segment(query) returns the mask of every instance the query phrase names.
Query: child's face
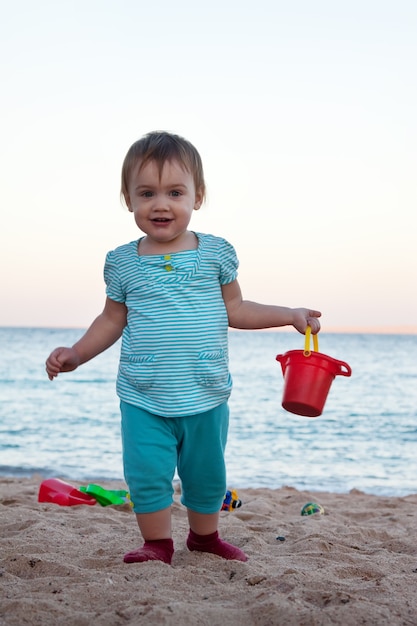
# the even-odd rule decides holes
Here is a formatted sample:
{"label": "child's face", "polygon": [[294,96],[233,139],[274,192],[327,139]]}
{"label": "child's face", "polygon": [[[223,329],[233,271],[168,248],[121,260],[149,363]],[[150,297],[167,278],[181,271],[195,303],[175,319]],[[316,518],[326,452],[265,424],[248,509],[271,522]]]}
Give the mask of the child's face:
{"label": "child's face", "polygon": [[135,169],[129,182],[127,203],[129,210],[133,213],[137,225],[147,236],[148,243],[161,244],[180,244],[182,236],[186,233],[193,211],[199,209],[203,199],[202,190],[196,190],[193,177],[191,173],[183,169],[177,161],[168,161],[164,164],[161,176],[159,174],[158,167],[155,161],[149,161],[139,170],[139,163]]}

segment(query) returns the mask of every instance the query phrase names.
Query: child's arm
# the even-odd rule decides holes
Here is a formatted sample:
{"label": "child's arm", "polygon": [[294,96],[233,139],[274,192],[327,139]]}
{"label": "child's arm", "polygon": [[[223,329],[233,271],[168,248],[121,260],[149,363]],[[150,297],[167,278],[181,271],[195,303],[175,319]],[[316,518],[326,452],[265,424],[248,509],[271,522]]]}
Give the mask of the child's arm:
{"label": "child's arm", "polygon": [[320,328],[320,323],[318,319],[321,315],[319,311],[302,308],[291,308],[279,306],[262,304],[246,300],[243,300],[239,282],[236,280],[228,284],[222,286],[222,292],[225,305],[227,310],[230,327],[241,329],[258,329],[293,325],[299,332],[304,334],[308,325],[311,327],[313,334],[319,332]]}
{"label": "child's arm", "polygon": [[118,340],[122,333],[127,321],[127,310],[125,305],[107,298],[103,311],[93,322],[81,339],[70,348],[64,347],[58,347],[50,354],[46,362],[46,369],[49,379],[52,380],[61,372],[66,372],[75,370],[78,366],[93,358],[111,346]]}

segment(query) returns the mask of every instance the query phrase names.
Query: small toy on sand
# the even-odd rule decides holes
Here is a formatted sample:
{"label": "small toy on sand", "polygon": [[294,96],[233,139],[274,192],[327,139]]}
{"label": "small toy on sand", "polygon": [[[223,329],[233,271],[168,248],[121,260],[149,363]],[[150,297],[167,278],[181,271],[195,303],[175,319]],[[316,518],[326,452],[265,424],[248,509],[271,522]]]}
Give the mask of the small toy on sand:
{"label": "small toy on sand", "polygon": [[237,494],[236,490],[227,490],[221,509],[221,511],[230,511],[235,509],[241,507],[242,503]]}
{"label": "small toy on sand", "polygon": [[68,483],[56,478],[51,478],[43,481],[40,485],[38,496],[38,502],[47,502],[56,504],[61,506],[88,505],[95,505],[97,501],[95,498],[88,494],[84,493]]}
{"label": "small toy on sand", "polygon": [[80,486],[80,491],[94,497],[101,506],[116,505],[122,505],[127,503],[131,504],[130,498],[128,492],[125,490],[108,490],[96,484],[90,484],[86,486]]}
{"label": "small toy on sand", "polygon": [[316,514],[324,515],[325,511],[321,504],[310,502],[306,504],[305,504],[301,510],[301,515],[304,516]]}
{"label": "small toy on sand", "polygon": [[95,505],[98,501],[101,506],[131,504],[128,492],[124,490],[108,490],[98,485],[90,484],[87,486],[80,486],[79,489],[68,483],[56,478],[52,478],[43,481],[39,487],[38,502],[48,502],[64,506],[71,506],[84,504],[91,505]]}

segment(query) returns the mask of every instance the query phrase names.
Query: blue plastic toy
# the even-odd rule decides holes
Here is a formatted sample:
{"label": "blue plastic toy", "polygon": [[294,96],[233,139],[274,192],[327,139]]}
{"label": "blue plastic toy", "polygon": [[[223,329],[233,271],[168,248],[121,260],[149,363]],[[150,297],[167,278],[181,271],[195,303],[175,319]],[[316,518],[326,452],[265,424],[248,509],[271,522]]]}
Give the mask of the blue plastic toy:
{"label": "blue plastic toy", "polygon": [[237,508],[241,507],[242,503],[237,494],[236,490],[227,490],[221,509],[223,511],[231,511]]}

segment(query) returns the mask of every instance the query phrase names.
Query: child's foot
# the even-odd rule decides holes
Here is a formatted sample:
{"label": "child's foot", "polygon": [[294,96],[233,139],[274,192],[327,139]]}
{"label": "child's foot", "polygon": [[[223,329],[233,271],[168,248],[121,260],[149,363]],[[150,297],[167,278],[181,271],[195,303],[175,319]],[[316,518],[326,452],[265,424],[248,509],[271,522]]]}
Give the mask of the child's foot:
{"label": "child's foot", "polygon": [[167,539],[145,541],[144,545],[140,548],[124,555],[124,562],[127,563],[144,562],[152,560],[158,560],[171,565],[172,558],[174,551],[173,540],[169,538]]}
{"label": "child's foot", "polygon": [[189,535],[187,539],[187,546],[190,551],[201,551],[217,555],[228,560],[237,560],[245,562],[248,558],[246,554],[241,550],[239,548],[220,539],[217,531],[209,535],[199,535],[195,533],[190,529]]}

